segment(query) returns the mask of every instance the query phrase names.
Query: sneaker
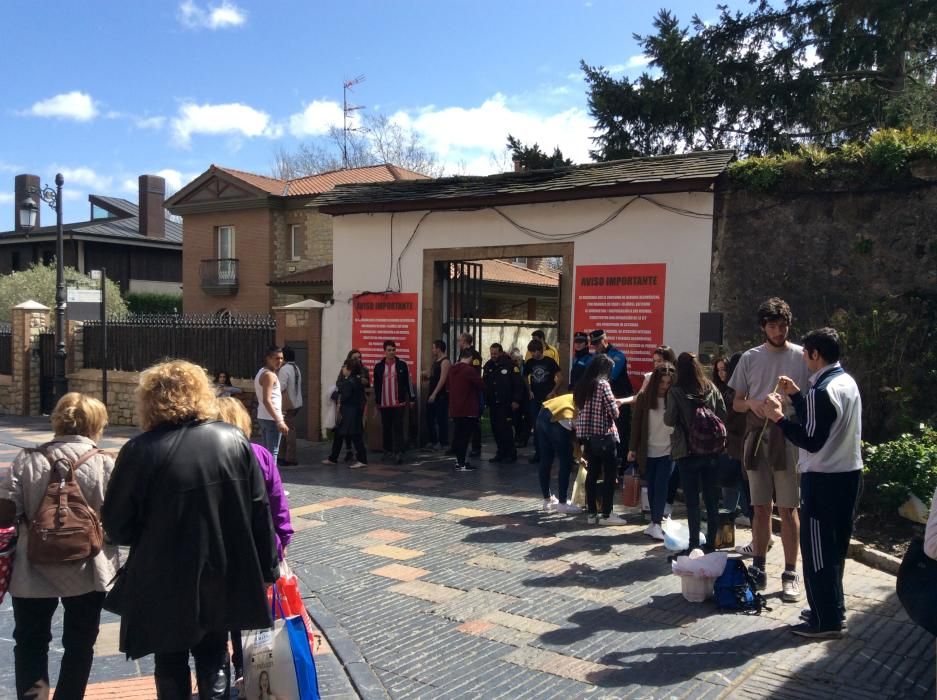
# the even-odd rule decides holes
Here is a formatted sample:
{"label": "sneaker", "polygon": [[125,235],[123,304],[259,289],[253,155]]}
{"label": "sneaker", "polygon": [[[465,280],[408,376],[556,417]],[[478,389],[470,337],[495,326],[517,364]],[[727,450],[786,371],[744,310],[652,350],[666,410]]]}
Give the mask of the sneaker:
{"label": "sneaker", "polygon": [[661,525],[653,523],[644,531],[644,534],[654,539],[663,541],[665,538],[664,532]]}
{"label": "sneaker", "polygon": [[766,589],[767,583],[767,577],[765,571],[751,565],[748,570],[754,581],[754,586],[756,591],[762,591]]}
{"label": "sneaker", "polygon": [[612,526],[613,525],[626,525],[628,521],[616,514],[613,513],[608,516],[601,515],[600,524]]}
{"label": "sneaker", "polygon": [[357,469],[367,467],[368,465],[367,463],[359,461],[356,461],[350,465],[349,464],[349,468],[353,469]]}
{"label": "sneaker", "polygon": [[736,526],[739,526],[749,528],[751,527],[751,520],[746,516],[740,515],[735,518],[734,522]]}
{"label": "sneaker", "polygon": [[570,503],[557,503],[555,507],[555,511],[559,513],[573,514],[577,514],[582,512],[582,508],[577,505]]}
{"label": "sneaker", "polygon": [[816,639],[841,639],[844,634],[843,628],[822,629],[805,622],[790,627],[790,631],[799,636]]}
{"label": "sneaker", "polygon": [[600,521],[600,516],[597,514],[588,514],[586,520],[587,524],[592,525],[598,525]]}
{"label": "sneaker", "polygon": [[466,463],[467,464],[457,465],[455,471],[460,472],[464,472],[475,471],[476,468]]}
{"label": "sneaker", "polygon": [[558,503],[558,499],[552,495],[550,497],[543,500],[542,510],[547,511],[552,511]]}
{"label": "sneaker", "polygon": [[786,571],[782,575],[782,600],[785,602],[798,602],[802,597],[802,593],[800,587],[800,577],[796,572]]}
{"label": "sneaker", "polygon": [[327,458],[322,460],[322,464],[327,465],[336,465],[339,463],[338,462],[329,458]]}
{"label": "sneaker", "polygon": [[[738,545],[735,547],[735,551],[740,554],[744,556],[754,556],[753,542],[748,543],[750,544],[744,545]],[[769,541],[767,549],[769,552],[773,546],[774,538],[772,537]]]}

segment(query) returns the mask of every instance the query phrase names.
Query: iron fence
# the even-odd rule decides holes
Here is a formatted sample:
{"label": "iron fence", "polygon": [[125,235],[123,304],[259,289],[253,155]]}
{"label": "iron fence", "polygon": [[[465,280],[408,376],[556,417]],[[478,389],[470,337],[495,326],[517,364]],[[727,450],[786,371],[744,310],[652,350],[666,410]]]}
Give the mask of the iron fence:
{"label": "iron fence", "polygon": [[[142,315],[109,320],[107,327],[108,338],[107,369],[119,371],[141,371],[155,363],[168,358],[186,359],[206,368],[210,372],[225,371],[234,377],[252,377],[262,364],[264,350],[275,343],[275,319],[270,316],[225,315]],[[83,332],[84,367],[101,369],[103,365],[102,350],[102,327],[99,321],[85,322]]]}
{"label": "iron fence", "polygon": [[0,324],[0,374],[12,374],[12,328],[8,325]]}

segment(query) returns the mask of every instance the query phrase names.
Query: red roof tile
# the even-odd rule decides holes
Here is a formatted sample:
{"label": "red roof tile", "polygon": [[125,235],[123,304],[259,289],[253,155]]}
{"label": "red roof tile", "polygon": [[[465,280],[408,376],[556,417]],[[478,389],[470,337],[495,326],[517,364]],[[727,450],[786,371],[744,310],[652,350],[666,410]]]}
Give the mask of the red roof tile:
{"label": "red roof tile", "polygon": [[270,284],[275,286],[284,285],[328,284],[331,284],[333,279],[333,265],[326,265],[307,270],[293,273],[274,279]]}
{"label": "red roof tile", "polygon": [[550,287],[556,287],[559,283],[559,273],[543,272],[526,268],[526,267],[498,259],[476,261],[482,265],[482,282],[505,283],[523,285]]}
{"label": "red roof tile", "polygon": [[331,171],[289,180],[285,180],[220,166],[213,166],[218,170],[224,172],[268,193],[279,196],[306,196],[324,193],[341,184],[361,184],[405,180],[428,179],[425,175],[389,164],[382,164],[371,166]]}

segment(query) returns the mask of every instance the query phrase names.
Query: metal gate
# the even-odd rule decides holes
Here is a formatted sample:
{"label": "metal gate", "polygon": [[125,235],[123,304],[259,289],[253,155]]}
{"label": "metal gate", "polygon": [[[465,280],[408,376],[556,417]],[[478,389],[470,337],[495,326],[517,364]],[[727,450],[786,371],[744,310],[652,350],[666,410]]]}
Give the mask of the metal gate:
{"label": "metal gate", "polygon": [[54,391],[55,357],[56,346],[55,335],[53,331],[44,331],[39,334],[39,378],[40,400],[40,413],[50,415],[54,407]]}
{"label": "metal gate", "polygon": [[443,337],[447,342],[453,362],[458,360],[457,343],[458,337],[463,333],[473,334],[476,350],[481,344],[482,265],[478,262],[450,261],[440,263],[442,276],[442,322]]}

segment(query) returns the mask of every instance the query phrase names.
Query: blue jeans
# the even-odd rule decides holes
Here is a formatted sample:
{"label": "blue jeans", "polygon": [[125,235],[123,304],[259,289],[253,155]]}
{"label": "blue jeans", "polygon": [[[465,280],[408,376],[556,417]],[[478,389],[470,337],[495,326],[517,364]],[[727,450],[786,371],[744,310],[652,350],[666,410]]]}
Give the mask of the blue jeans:
{"label": "blue jeans", "polygon": [[258,419],[260,430],[260,444],[268,450],[276,461],[278,453],[281,434],[277,428],[277,424],[274,420]]}
{"label": "blue jeans", "polygon": [[572,446],[572,432],[558,423],[551,420],[552,416],[549,410],[541,409],[537,419],[535,436],[540,450],[539,454],[540,460],[539,477],[543,498],[547,500],[550,496],[550,481],[552,466],[555,457],[559,460],[558,485],[558,491],[557,496],[560,503],[566,503],[573,457]]}
{"label": "blue jeans", "polygon": [[661,524],[667,499],[669,483],[674,470],[674,462],[668,454],[662,457],[648,457],[646,461],[646,471],[645,475],[647,484],[652,523]]}

